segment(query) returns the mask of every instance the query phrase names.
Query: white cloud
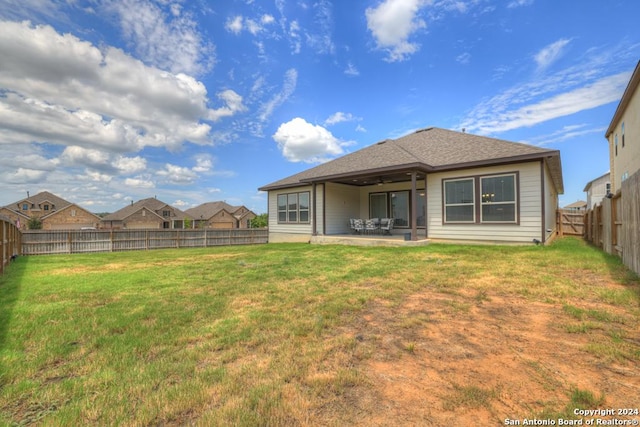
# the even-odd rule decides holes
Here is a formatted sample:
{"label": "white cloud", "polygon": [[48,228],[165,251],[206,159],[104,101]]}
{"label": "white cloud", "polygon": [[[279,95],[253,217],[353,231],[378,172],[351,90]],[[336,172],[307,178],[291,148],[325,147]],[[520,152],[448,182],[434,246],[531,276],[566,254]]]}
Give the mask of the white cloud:
{"label": "white cloud", "polygon": [[225,25],[225,28],[229,31],[237,35],[241,33],[243,28],[243,17],[241,16],[236,16],[228,19]]}
{"label": "white cloud", "polygon": [[230,32],[236,35],[240,34],[245,30],[255,36],[264,31],[266,26],[272,25],[275,21],[273,16],[265,14],[257,19],[248,18],[240,15],[228,18],[225,24],[225,29]]}
{"label": "white cloud", "polygon": [[174,165],[167,163],[165,165],[165,169],[158,171],[157,175],[165,178],[167,182],[172,183],[170,184],[185,185],[191,184],[196,181],[197,175],[195,172],[188,168]]}
{"label": "white cloud", "polygon": [[[553,119],[566,116],[597,107],[619,100],[630,78],[630,72],[625,72],[604,77],[585,85],[539,99],[532,98],[532,94],[545,85],[541,82],[535,85],[516,88],[506,93],[501,94],[478,106],[461,126],[470,131],[476,131],[482,134],[492,134],[535,125]],[[517,106],[524,101],[524,105]]]}
{"label": "white cloud", "polygon": [[213,45],[199,34],[196,23],[189,14],[183,12],[172,5],[167,11],[162,9],[161,4],[144,0],[122,0],[101,3],[108,12],[114,12],[118,17],[124,36],[133,46],[137,54],[146,62],[156,67],[176,73],[184,73],[196,75],[209,71],[215,61],[215,49]]}
{"label": "white cloud", "polygon": [[70,146],[65,148],[60,158],[65,165],[73,166],[80,165],[86,165],[98,168],[104,167],[109,164],[110,155],[104,151],[93,149],[88,149],[77,146]]}
{"label": "white cloud", "polygon": [[149,179],[145,177],[138,177],[134,178],[127,178],[124,182],[125,186],[144,189],[153,188],[155,187],[155,184]]}
{"label": "white cloud", "polygon": [[425,4],[425,0],[386,0],[374,8],[367,8],[365,12],[368,28],[374,36],[378,48],[384,50],[388,53],[387,61],[392,62],[405,60],[409,56],[418,51],[419,45],[408,40],[417,31],[426,27],[424,20],[418,18],[418,13],[421,7]]}
{"label": "white cloud", "polygon": [[536,63],[539,71],[542,71],[546,69],[561,57],[563,53],[565,47],[569,44],[570,40],[568,39],[561,39],[547,46],[537,53],[534,57]]}
{"label": "white cloud", "polygon": [[206,154],[200,154],[195,157],[196,165],[191,169],[195,172],[202,173],[210,172],[213,167],[213,161],[210,155]]}
{"label": "white cloud", "polygon": [[326,119],[324,123],[325,125],[330,126],[338,123],[351,121],[358,120],[350,113],[336,112]]}
{"label": "white cloud", "polygon": [[111,181],[113,177],[111,175],[105,174],[95,171],[86,170],[85,173],[85,177],[87,178],[91,181],[107,183]]}
{"label": "white cloud", "polygon": [[217,95],[227,106],[214,110],[210,110],[208,118],[213,121],[218,121],[220,118],[232,116],[237,113],[246,111],[247,109],[242,102],[243,100],[241,96],[232,90],[226,90],[221,92]]}
{"label": "white cloud", "polygon": [[461,64],[464,65],[466,65],[470,63],[471,58],[471,54],[470,54],[467,52],[464,53],[456,57],[456,61]]}
{"label": "white cloud", "polygon": [[533,4],[534,0],[514,0],[509,3],[507,7],[510,8],[514,8],[523,6],[527,6]]}
{"label": "white cloud", "polygon": [[146,159],[139,156],[133,157],[128,157],[120,156],[112,162],[112,166],[119,170],[123,173],[129,174],[133,174],[138,173],[143,171],[147,168],[147,164]]}
{"label": "white cloud", "polygon": [[296,87],[298,74],[296,69],[288,69],[285,75],[283,85],[281,91],[273,96],[273,97],[261,106],[259,113],[259,122],[263,123],[267,121],[273,113],[276,108],[284,103],[293,93]]}
{"label": "white cloud", "polygon": [[344,71],[345,74],[351,76],[356,76],[360,75],[360,73],[358,69],[351,63],[349,63],[348,62],[347,67]]}
{"label": "white cloud", "polygon": [[36,183],[41,182],[48,172],[45,171],[19,167],[15,173],[8,173],[4,174],[3,182],[4,181],[11,183],[21,183],[19,184]]}
{"label": "white cloud", "polygon": [[273,137],[282,153],[285,158],[292,162],[299,162],[314,163],[327,161],[330,157],[342,154],[343,150],[341,142],[336,138],[327,130],[320,126],[311,124],[300,118],[295,118],[288,122],[281,124]]}
{"label": "white cloud", "polygon": [[102,50],[69,34],[61,35],[49,26],[32,26],[27,22],[20,23],[0,21],[0,55],[3,59],[0,74],[0,87],[5,89],[0,98],[0,126],[3,130],[0,143],[18,143],[47,142],[54,145],[73,146],[117,152],[136,151],[148,146],[176,149],[185,141],[201,144],[211,144],[211,126],[203,121],[232,115],[244,110],[241,97],[231,90],[225,90],[218,95],[227,105],[217,110],[208,108],[207,89],[202,83],[184,74],[174,74],[149,67],[118,49],[106,47]]}

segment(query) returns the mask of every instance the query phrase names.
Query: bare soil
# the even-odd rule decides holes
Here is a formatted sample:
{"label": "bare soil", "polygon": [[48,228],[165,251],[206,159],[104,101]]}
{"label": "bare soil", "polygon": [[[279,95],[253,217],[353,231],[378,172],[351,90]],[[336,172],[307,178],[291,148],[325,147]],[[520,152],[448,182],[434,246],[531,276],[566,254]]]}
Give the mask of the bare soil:
{"label": "bare soil", "polygon": [[[359,370],[365,373],[367,385],[350,388],[338,403],[319,416],[329,424],[344,422],[354,425],[383,426],[391,425],[476,426],[508,425],[508,419],[523,423],[525,419],[566,417],[574,390],[591,392],[600,406],[582,409],[640,408],[640,365],[637,358],[607,352],[613,331],[622,345],[640,354],[640,335],[635,317],[615,306],[581,307],[585,309],[606,311],[617,317],[614,322],[592,322],[587,331],[572,333],[568,325],[580,325],[581,321],[566,313],[561,304],[535,302],[513,295],[494,295],[462,290],[449,295],[428,290],[411,296],[397,306],[378,300],[341,333],[343,337],[353,337],[360,347],[354,354]],[[595,418],[608,419],[612,417],[576,417],[585,421]],[[640,419],[626,416],[618,419]]]}

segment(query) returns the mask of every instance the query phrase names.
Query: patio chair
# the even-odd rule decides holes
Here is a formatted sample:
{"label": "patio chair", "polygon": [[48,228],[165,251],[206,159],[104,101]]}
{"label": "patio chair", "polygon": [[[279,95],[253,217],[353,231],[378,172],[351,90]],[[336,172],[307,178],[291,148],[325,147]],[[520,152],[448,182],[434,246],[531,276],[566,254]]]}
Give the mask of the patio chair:
{"label": "patio chair", "polygon": [[394,218],[384,218],[381,220],[380,229],[382,233],[382,234],[386,234],[391,235],[391,231],[393,228]]}
{"label": "patio chair", "polygon": [[367,219],[365,222],[365,232],[370,233],[375,233],[378,229],[378,227],[375,220],[373,219]]}
{"label": "patio chair", "polygon": [[364,230],[364,224],[362,219],[350,219],[350,227],[353,233],[356,234],[362,233]]}

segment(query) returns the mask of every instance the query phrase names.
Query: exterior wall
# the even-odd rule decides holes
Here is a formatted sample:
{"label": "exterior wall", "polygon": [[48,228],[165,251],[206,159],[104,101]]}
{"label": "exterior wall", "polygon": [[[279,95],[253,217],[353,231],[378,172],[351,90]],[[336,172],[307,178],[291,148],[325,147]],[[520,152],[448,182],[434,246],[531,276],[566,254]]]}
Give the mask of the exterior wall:
{"label": "exterior wall", "polygon": [[[278,213],[277,198],[279,194],[285,194],[308,191],[310,194],[310,215],[314,215],[313,208],[313,195],[311,186],[298,187],[269,191],[268,196],[268,210],[269,242],[286,241],[301,241],[293,239],[299,237],[295,235],[305,235],[307,239],[302,241],[308,241],[312,234],[312,222],[306,223],[291,224],[287,223],[278,223]],[[320,196],[317,201],[321,201]],[[285,239],[288,234],[289,238]],[[322,212],[321,208],[318,209]]]}
{"label": "exterior wall", "polygon": [[361,197],[361,192],[359,187],[333,183],[327,183],[325,216],[326,220],[326,234],[342,234],[350,232],[349,218],[355,218],[360,217]]}
{"label": "exterior wall", "polygon": [[[541,171],[539,162],[525,163],[430,174],[427,180],[427,215],[428,237],[438,239],[473,241],[530,243],[534,239],[542,239]],[[519,171],[519,212],[520,224],[443,224],[443,215],[442,180],[467,176],[505,173]]]}
{"label": "exterior wall", "polygon": [[71,205],[48,216],[42,220],[43,230],[78,229],[85,227],[98,227],[100,220],[97,216],[76,205]]}
{"label": "exterior wall", "polygon": [[207,228],[236,228],[236,220],[233,215],[228,212],[224,210],[221,210],[213,216],[207,221]]}
{"label": "exterior wall", "polygon": [[163,228],[163,220],[154,213],[148,210],[143,208],[126,218],[123,222],[124,228],[129,229],[146,229],[150,228],[154,229]]}
{"label": "exterior wall", "polygon": [[27,225],[28,219],[21,216],[20,216],[11,210],[9,209],[4,208],[0,208],[0,215],[4,216],[10,219],[15,226],[17,224],[17,220],[20,219],[20,229],[23,230],[27,229]]}
{"label": "exterior wall", "polygon": [[545,178],[544,179],[545,209],[545,236],[544,241],[546,242],[551,239],[552,239],[556,232],[557,228],[557,211],[559,207],[558,198],[558,193],[553,183],[548,167],[545,164],[544,169]]}
{"label": "exterior wall", "polygon": [[[614,194],[621,189],[621,183],[624,175],[629,177],[640,169],[640,96],[638,88],[636,88],[627,107],[608,138],[609,143],[610,161],[610,167],[612,190]],[[623,122],[625,127],[625,147],[622,146],[622,126]],[[618,140],[618,150],[616,155],[615,148],[615,138],[617,134]]]}
{"label": "exterior wall", "polygon": [[606,175],[591,182],[591,184],[587,192],[587,209],[592,209],[596,205],[602,202],[603,198],[607,195],[607,185],[610,181],[610,175]]}

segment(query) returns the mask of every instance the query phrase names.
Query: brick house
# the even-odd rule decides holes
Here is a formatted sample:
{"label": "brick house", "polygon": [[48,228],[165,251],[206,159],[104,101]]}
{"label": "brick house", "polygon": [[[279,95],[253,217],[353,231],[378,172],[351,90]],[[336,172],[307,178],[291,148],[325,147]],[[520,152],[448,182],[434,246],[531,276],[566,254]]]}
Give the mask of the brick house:
{"label": "brick house", "polygon": [[191,220],[192,218],[184,212],[170,205],[155,198],[147,198],[134,203],[102,218],[101,224],[101,228],[108,229],[180,229],[185,228],[185,220]]}
{"label": "brick house", "polygon": [[232,206],[223,201],[216,201],[202,204],[198,206],[185,211],[188,215],[194,219],[194,226],[198,228],[250,228],[250,223],[251,219],[255,218],[256,214],[244,206]]}
{"label": "brick house", "polygon": [[90,228],[96,228],[100,222],[100,218],[96,215],[81,207],[57,196],[49,192],[45,191],[32,196],[29,195],[25,198],[0,208],[0,214],[5,215],[23,230],[27,230],[29,220],[33,218],[38,218],[42,224],[42,229],[47,230],[75,229]]}

